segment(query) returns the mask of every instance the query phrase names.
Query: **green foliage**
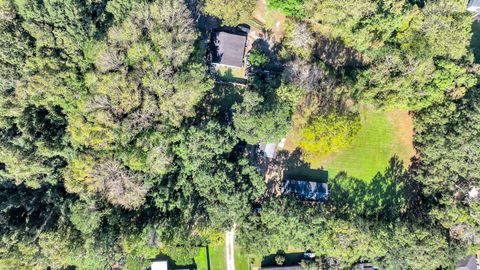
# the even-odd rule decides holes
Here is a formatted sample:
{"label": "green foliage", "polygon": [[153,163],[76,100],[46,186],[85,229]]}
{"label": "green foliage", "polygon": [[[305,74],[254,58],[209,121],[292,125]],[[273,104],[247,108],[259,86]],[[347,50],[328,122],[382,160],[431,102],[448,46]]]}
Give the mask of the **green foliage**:
{"label": "green foliage", "polygon": [[307,157],[312,157],[338,151],[347,146],[352,140],[360,128],[360,122],[358,116],[339,115],[335,113],[331,113],[325,116],[318,116],[299,131],[298,145],[305,153]]}
{"label": "green foliage", "polygon": [[[236,224],[238,236],[237,242],[250,252],[266,254],[292,247],[312,250],[346,268],[359,261],[371,261],[385,269],[449,269],[468,246],[473,246],[480,230],[479,167],[479,121],[478,98],[472,89],[477,83],[477,66],[469,60],[470,16],[459,1],[427,1],[423,7],[400,1],[269,0],[268,4],[297,20],[287,32],[288,41],[279,58],[254,51],[250,54],[250,64],[260,67],[287,62],[283,78],[251,74],[246,89],[238,90],[239,96],[219,101],[224,93],[217,93],[204,61],[205,51],[190,10],[183,1],[167,0],[141,1],[112,0],[98,1],[70,0],[0,0],[0,269],[144,269],[160,253],[171,256],[178,263],[189,263],[205,244],[222,245],[220,234]],[[329,201],[321,204],[306,204],[288,196],[267,196],[265,183],[245,143],[277,142],[287,134],[294,113],[304,114],[301,134],[303,150],[312,156],[337,150],[347,145],[359,128],[359,120],[347,113],[355,110],[359,101],[383,107],[402,107],[415,111],[417,161],[406,171],[398,160],[368,183],[342,175],[330,180]],[[224,24],[235,25],[250,19],[258,1],[208,0],[202,3],[204,12],[222,19]],[[251,207],[260,203],[262,211],[253,213]],[[280,179],[268,185],[274,193]],[[346,111],[346,115],[331,113],[327,111]],[[328,35],[334,42],[330,42],[320,34]]]}
{"label": "green foliage", "polygon": [[363,54],[369,63],[365,70],[360,74],[354,95],[379,107],[392,107],[419,110],[448,99],[453,91],[455,97],[460,95],[475,84],[475,76],[469,71],[468,63],[457,61],[467,56],[471,33],[470,26],[471,22],[468,13],[464,12],[464,5],[458,1],[433,1],[425,3],[425,7],[421,8],[403,1],[372,2],[367,0],[359,1],[323,1],[311,0],[308,5],[308,13],[327,30],[324,31],[334,38],[339,38],[348,46]]}
{"label": "green foliage", "polygon": [[303,18],[305,16],[304,5],[304,0],[268,0],[267,2],[268,6],[272,8],[279,9],[283,12],[288,16],[299,18]]}
{"label": "green foliage", "polygon": [[221,19],[224,25],[235,26],[241,23],[246,23],[250,19],[252,14],[255,9],[256,4],[256,0],[247,0],[243,1],[229,0],[206,0],[204,2],[203,11],[207,14],[217,17]]}
{"label": "green foliage", "polygon": [[262,67],[266,65],[269,61],[269,60],[268,56],[264,53],[258,50],[253,50],[249,52],[248,61],[252,66],[258,67]]}
{"label": "green foliage", "polygon": [[279,142],[281,138],[285,137],[290,127],[291,109],[286,103],[280,102],[276,102],[270,103],[270,100],[264,98],[260,95],[254,92],[247,91],[244,94],[242,103],[235,106],[234,122],[237,136],[250,144],[256,144],[260,142],[269,143],[274,143]]}

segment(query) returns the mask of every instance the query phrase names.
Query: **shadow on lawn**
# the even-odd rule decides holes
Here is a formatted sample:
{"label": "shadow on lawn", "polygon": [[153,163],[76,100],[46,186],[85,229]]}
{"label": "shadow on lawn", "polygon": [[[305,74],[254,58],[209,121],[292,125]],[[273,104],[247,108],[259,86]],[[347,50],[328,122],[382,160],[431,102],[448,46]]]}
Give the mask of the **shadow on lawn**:
{"label": "shadow on lawn", "polygon": [[309,181],[326,183],[328,180],[328,171],[321,169],[312,169],[310,163],[306,162],[302,159],[302,155],[301,150],[297,149],[291,153],[289,153],[286,151],[281,151],[278,153],[277,160],[279,160],[281,166],[285,169],[284,178],[296,179]]}
{"label": "shadow on lawn", "polygon": [[275,254],[271,254],[263,257],[261,264],[262,267],[277,266],[275,259],[275,257],[279,254],[283,254],[285,258],[285,261],[282,266],[287,266],[298,265],[302,259],[304,252],[286,253],[281,250],[280,250]]}
{"label": "shadow on lawn", "polygon": [[[409,213],[422,213],[422,201],[419,183],[415,182],[405,169],[402,161],[396,156],[391,158],[388,168],[383,173],[379,173],[369,182],[359,179],[347,176],[346,173],[340,173],[330,181],[330,191],[328,201],[328,205],[333,208],[341,216],[362,215],[373,219],[394,220],[400,217],[404,217]],[[414,211],[410,210],[417,209]]]}
{"label": "shadow on lawn", "polygon": [[301,151],[298,149],[290,153],[290,152],[283,150],[279,151],[275,159],[266,158],[262,155],[255,156],[255,162],[259,172],[265,175],[267,186],[268,194],[271,195],[275,194],[278,195],[280,194],[283,181],[287,179],[292,180],[302,180],[325,183],[328,181],[328,172],[321,169],[311,169],[310,164],[303,161]]}

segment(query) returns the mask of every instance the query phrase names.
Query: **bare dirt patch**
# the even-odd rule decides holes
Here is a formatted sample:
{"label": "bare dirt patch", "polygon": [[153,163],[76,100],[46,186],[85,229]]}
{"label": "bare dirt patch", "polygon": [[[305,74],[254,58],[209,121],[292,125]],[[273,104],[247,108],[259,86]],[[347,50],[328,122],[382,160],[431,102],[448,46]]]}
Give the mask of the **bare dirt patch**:
{"label": "bare dirt patch", "polygon": [[[389,121],[395,126],[395,133],[398,142],[402,145],[405,150],[404,157],[413,157],[416,153],[413,145],[414,129],[413,117],[408,111],[404,110],[394,110],[386,112],[386,116]],[[410,164],[410,159],[404,161],[406,165]]]}
{"label": "bare dirt patch", "polygon": [[272,47],[281,41],[284,35],[285,30],[286,16],[282,13],[280,11],[272,10],[267,7],[266,0],[257,0],[256,8],[249,23],[252,30],[250,35],[254,41],[256,38],[263,38],[269,42]]}

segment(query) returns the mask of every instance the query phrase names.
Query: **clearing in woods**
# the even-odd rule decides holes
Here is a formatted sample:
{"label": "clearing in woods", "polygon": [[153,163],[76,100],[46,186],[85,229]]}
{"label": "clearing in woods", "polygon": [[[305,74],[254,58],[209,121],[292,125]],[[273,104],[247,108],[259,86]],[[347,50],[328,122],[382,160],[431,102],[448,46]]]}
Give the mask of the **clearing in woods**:
{"label": "clearing in woods", "polygon": [[[405,168],[409,166],[410,160],[415,154],[413,146],[413,120],[407,111],[396,110],[384,112],[365,110],[361,112],[361,120],[362,126],[350,145],[336,153],[316,157],[312,160],[308,160],[312,169],[322,169],[328,171],[329,178],[333,178],[340,172],[345,171],[350,176],[362,179],[368,182],[379,172],[383,172],[389,164],[389,160],[395,155],[404,161]],[[295,150],[296,146],[291,143],[291,139],[292,133],[287,140],[286,149],[290,151]]]}

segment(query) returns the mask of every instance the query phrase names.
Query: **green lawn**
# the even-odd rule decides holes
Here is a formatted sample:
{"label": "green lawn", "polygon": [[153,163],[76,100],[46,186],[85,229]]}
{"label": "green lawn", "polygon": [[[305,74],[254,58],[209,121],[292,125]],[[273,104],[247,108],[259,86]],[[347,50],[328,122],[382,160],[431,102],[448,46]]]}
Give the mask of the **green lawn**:
{"label": "green lawn", "polygon": [[[225,254],[225,246],[222,244],[217,244],[208,247],[210,260],[210,270],[222,270],[226,269]],[[208,263],[207,259],[206,248],[202,248],[198,256],[194,258],[194,260],[197,266],[197,270],[208,270]]]}
{"label": "green lawn", "polygon": [[[254,268],[259,268],[263,263],[269,266],[275,265],[274,258],[275,254],[271,254],[263,256],[257,255],[250,255],[241,248],[235,245],[235,270],[251,270]],[[210,264],[211,267],[210,270],[222,270],[226,269],[225,254],[225,247],[224,243],[211,246],[209,246]],[[202,248],[200,252],[194,259],[197,266],[197,270],[208,270],[207,255],[206,248]],[[293,261],[298,262],[298,257],[302,254],[300,250],[294,249],[288,249],[286,257],[287,257],[287,261]],[[249,258],[251,263],[250,267],[248,266]]]}
{"label": "green lawn", "polygon": [[245,68],[233,68],[221,66],[217,67],[217,74],[219,78],[223,81],[228,82],[236,82],[241,83],[245,82]]}
{"label": "green lawn", "polygon": [[[262,261],[262,257],[254,255],[248,255],[244,250],[237,246],[235,246],[235,266],[236,270],[247,270],[260,267]],[[248,265],[248,262],[250,258],[251,265],[249,269]]]}
{"label": "green lawn", "polygon": [[311,161],[311,168],[322,168],[328,171],[329,178],[333,178],[337,174],[342,171],[346,171],[348,175],[354,177],[369,181],[379,172],[383,172],[388,165],[392,156],[397,155],[402,160],[407,163],[413,155],[413,149],[411,145],[411,124],[411,120],[405,112],[392,113],[365,111],[361,115],[362,127],[350,145],[346,148],[337,153],[322,157],[315,160]]}
{"label": "green lawn", "polygon": [[223,241],[221,244],[213,245],[214,246],[209,246],[210,262],[211,269],[209,270],[222,270],[226,269],[226,254],[225,245]]}
{"label": "green lawn", "polygon": [[207,257],[206,252],[206,248],[202,248],[199,253],[194,259],[195,263],[197,266],[197,270],[208,270]]}

